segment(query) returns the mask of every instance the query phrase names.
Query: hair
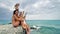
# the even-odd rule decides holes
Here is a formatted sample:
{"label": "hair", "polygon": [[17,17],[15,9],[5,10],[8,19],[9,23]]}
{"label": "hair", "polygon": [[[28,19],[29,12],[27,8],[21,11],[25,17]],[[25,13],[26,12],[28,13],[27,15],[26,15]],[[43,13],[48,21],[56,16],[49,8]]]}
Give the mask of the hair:
{"label": "hair", "polygon": [[15,11],[14,9],[13,16],[17,10],[19,12],[17,8]]}
{"label": "hair", "polygon": [[16,2],[15,7],[20,5],[18,4],[20,3],[17,3]]}

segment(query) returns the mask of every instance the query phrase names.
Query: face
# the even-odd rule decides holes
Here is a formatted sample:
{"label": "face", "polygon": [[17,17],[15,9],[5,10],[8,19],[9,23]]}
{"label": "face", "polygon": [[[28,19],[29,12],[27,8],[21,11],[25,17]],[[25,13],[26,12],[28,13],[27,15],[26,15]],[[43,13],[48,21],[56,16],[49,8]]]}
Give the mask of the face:
{"label": "face", "polygon": [[20,16],[23,16],[23,14],[24,13],[20,12]]}
{"label": "face", "polygon": [[19,9],[19,6],[16,6],[15,9]]}
{"label": "face", "polygon": [[16,3],[14,7],[15,9],[19,9],[20,4],[18,3]]}
{"label": "face", "polygon": [[15,14],[18,15],[18,11],[16,11]]}

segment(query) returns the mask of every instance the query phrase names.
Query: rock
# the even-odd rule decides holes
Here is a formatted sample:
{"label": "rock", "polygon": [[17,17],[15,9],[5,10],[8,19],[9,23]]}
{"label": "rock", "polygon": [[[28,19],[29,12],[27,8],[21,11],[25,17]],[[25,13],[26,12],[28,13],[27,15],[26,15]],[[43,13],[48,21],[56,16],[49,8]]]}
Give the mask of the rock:
{"label": "rock", "polygon": [[24,33],[22,27],[20,26],[16,28],[13,27],[12,24],[9,24],[5,25],[0,25],[0,34],[23,34]]}

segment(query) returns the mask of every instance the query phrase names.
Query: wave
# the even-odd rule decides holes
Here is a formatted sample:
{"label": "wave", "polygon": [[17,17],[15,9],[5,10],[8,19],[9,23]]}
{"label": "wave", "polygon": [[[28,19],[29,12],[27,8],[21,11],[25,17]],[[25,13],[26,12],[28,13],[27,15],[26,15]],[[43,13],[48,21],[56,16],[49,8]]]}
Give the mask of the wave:
{"label": "wave", "polygon": [[60,29],[59,28],[51,27],[44,26],[40,26],[40,28],[33,31],[36,31],[36,33],[43,34],[60,34]]}

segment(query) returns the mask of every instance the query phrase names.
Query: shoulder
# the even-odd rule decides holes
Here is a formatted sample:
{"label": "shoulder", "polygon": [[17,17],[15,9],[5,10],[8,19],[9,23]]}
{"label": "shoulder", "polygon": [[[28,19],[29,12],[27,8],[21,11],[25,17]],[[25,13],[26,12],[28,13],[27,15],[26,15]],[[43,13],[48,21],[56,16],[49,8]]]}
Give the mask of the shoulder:
{"label": "shoulder", "polygon": [[16,16],[14,15],[11,17],[14,18]]}
{"label": "shoulder", "polygon": [[13,15],[14,18],[16,15]]}

